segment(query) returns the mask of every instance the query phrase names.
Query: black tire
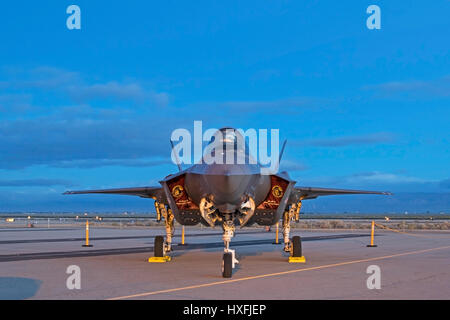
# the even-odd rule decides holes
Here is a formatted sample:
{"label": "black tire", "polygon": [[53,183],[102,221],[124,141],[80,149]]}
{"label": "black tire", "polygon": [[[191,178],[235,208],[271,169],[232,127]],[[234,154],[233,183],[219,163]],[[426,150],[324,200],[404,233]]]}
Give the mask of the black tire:
{"label": "black tire", "polygon": [[230,253],[224,253],[223,258],[222,270],[222,274],[224,278],[231,278],[232,274],[232,254]]}
{"label": "black tire", "polygon": [[292,239],[292,256],[295,257],[301,257],[302,255],[302,249],[301,240],[300,236],[294,236]]}
{"label": "black tire", "polygon": [[154,246],[154,256],[157,257],[163,257],[164,255],[164,237],[162,236],[157,236],[155,237]]}

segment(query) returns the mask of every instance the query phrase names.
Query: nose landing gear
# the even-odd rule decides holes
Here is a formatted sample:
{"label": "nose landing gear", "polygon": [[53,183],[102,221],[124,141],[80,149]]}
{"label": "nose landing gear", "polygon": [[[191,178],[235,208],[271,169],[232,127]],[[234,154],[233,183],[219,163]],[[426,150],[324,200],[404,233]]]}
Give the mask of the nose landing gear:
{"label": "nose landing gear", "polygon": [[239,262],[236,258],[235,251],[229,248],[229,246],[231,239],[234,235],[235,227],[233,221],[229,220],[223,223],[223,240],[225,245],[222,264],[222,276],[225,278],[232,278],[232,271]]}

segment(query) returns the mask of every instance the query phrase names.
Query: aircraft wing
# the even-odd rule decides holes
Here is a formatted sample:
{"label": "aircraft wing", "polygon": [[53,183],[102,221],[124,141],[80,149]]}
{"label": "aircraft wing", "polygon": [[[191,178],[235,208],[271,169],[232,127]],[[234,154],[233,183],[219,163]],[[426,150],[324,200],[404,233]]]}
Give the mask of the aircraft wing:
{"label": "aircraft wing", "polygon": [[133,188],[128,188],[106,189],[91,190],[73,191],[67,191],[63,193],[64,195],[81,194],[111,194],[128,195],[132,195],[141,197],[146,198],[156,198],[159,200],[165,199],[164,190],[160,187],[131,187]]}
{"label": "aircraft wing", "polygon": [[389,195],[393,194],[389,192],[371,191],[358,190],[340,189],[327,188],[305,187],[295,187],[291,193],[290,197],[289,202],[296,202],[303,199],[314,199],[319,196],[336,195],[362,194],[368,194]]}

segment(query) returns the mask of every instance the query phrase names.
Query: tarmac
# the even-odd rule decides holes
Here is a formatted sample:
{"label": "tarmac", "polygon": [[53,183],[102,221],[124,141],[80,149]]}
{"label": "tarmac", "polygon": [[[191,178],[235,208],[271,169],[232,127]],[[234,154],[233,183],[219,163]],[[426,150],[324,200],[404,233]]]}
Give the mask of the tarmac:
{"label": "tarmac", "polygon": [[[77,227],[32,228],[0,228],[0,299],[50,299],[55,300],[78,299],[190,299],[298,300],[303,299],[375,299],[450,299],[450,231],[431,231],[408,234],[377,230],[374,241],[377,247],[366,247],[370,242],[370,233],[366,230],[304,230],[292,229],[291,235],[301,235],[306,263],[288,263],[288,254],[282,251],[282,240],[280,232],[280,244],[274,244],[275,231],[267,232],[260,228],[238,229],[231,243],[231,248],[236,250],[239,261],[231,279],[222,278],[221,271],[223,248],[220,230],[208,228],[186,227],[185,246],[181,246],[180,227],[176,231],[171,261],[164,263],[150,263],[146,260],[153,255],[153,238],[157,235],[164,235],[164,230],[158,227],[140,228],[90,228],[90,248],[81,247],[85,240],[84,228]],[[81,289],[69,289],[67,283],[72,274],[67,273],[68,266],[79,266]],[[380,289],[369,289],[367,283],[372,274],[368,272],[368,266],[379,266],[380,276]]]}

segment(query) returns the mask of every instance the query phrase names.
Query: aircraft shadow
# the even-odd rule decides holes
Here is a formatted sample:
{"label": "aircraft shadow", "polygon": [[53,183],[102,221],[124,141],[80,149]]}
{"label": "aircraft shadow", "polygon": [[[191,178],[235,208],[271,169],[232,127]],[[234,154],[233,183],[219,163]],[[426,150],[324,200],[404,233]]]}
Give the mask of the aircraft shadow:
{"label": "aircraft shadow", "polygon": [[35,279],[28,278],[8,277],[0,277],[0,300],[22,300],[27,299],[34,296],[39,289],[42,283],[42,281]]}

